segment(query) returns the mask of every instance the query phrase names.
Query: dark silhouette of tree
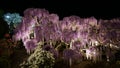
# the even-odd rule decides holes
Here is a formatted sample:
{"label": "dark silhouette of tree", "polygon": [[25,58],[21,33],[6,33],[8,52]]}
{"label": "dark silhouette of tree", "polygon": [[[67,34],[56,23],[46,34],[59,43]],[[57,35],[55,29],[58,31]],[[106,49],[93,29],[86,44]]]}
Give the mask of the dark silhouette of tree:
{"label": "dark silhouette of tree", "polygon": [[1,18],[0,19],[0,39],[4,37],[5,34],[9,32],[9,27],[7,23]]}

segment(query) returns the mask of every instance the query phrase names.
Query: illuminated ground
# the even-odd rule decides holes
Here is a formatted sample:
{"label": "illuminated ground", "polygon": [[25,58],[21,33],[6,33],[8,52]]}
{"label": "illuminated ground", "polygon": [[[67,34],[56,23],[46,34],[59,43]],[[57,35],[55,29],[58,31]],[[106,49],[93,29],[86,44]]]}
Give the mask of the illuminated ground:
{"label": "illuminated ground", "polygon": [[[54,68],[119,68],[120,66],[120,65],[118,65],[113,62],[108,63],[105,61],[94,63],[90,61],[82,61],[78,63],[74,64],[70,67],[69,67],[67,63],[62,61],[63,60],[58,60],[57,63],[56,63]],[[19,65],[22,61],[26,59],[28,56],[26,53],[24,48],[18,48],[16,49],[15,50],[15,51],[12,57],[11,56],[12,63],[11,67],[12,66],[11,68],[20,68]]]}

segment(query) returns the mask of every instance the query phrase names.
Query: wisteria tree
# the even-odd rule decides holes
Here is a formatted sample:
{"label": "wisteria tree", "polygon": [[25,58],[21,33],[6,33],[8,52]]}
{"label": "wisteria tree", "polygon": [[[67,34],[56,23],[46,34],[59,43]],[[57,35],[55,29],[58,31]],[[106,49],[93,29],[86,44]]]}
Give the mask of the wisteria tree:
{"label": "wisteria tree", "polygon": [[[41,43],[43,48],[43,50],[50,51],[53,55],[54,53],[54,57],[58,57],[60,53],[61,50],[62,52],[62,57],[66,60],[70,59],[69,60],[71,66],[72,60],[79,58],[80,60],[82,56],[87,58],[88,59],[93,59],[95,62],[102,59],[102,58],[103,51],[104,49],[108,62],[112,54],[111,48],[114,52],[117,49],[119,49],[120,39],[120,24],[119,19],[105,20],[98,20],[93,17],[87,18],[81,18],[77,16],[74,16],[64,17],[63,20],[59,20],[59,16],[56,14],[51,14],[46,10],[45,9],[29,8],[24,11],[24,16],[21,23],[18,26],[15,30],[15,32],[14,37],[13,35],[14,40],[22,40],[26,49],[28,53],[34,52],[36,47],[38,46],[37,43]],[[62,50],[59,48],[63,47],[64,44],[65,48]],[[82,52],[85,50],[87,52]]]}

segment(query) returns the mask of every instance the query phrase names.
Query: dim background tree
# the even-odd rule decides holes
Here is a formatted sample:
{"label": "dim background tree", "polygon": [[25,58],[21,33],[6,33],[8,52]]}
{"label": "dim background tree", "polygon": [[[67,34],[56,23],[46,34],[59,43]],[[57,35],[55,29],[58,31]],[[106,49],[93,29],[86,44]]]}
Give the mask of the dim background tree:
{"label": "dim background tree", "polygon": [[6,33],[8,33],[9,29],[7,24],[4,20],[0,19],[0,39],[3,38]]}

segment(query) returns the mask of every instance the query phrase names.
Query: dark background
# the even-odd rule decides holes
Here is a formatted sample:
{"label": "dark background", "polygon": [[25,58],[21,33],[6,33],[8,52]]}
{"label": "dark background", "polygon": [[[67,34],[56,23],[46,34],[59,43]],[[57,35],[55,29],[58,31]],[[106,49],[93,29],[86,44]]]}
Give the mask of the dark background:
{"label": "dark background", "polygon": [[64,17],[72,15],[76,15],[82,17],[89,17],[93,16],[98,19],[109,19],[116,18],[120,17],[120,13],[119,8],[120,10],[119,5],[120,7],[119,2],[111,1],[104,1],[100,0],[99,2],[99,0],[95,1],[89,0],[91,1],[87,0],[89,1],[85,0],[77,0],[79,1],[75,0],[10,0],[6,1],[8,0],[4,0],[0,2],[0,6],[2,10],[3,9],[6,12],[18,12],[22,15],[23,15],[23,11],[28,8],[44,8],[50,12],[51,13],[55,13],[59,15],[60,19],[62,19]]}
{"label": "dark background", "polygon": [[[0,0],[0,10],[3,10],[5,14],[6,13],[9,13],[7,12],[13,13],[15,12],[20,13],[21,16],[25,15],[22,13],[28,8],[39,8],[48,10],[51,13],[59,14],[58,15],[61,21],[62,20],[64,16],[65,17],[69,16],[74,15],[78,16],[82,18],[91,17],[95,17],[97,19],[108,19],[119,18],[120,16],[120,9],[119,11],[120,7],[118,6],[120,6],[119,2],[117,2],[110,0],[109,1],[105,0],[106,1],[99,0],[93,1],[95,0]],[[9,31],[7,23],[5,23],[1,18],[1,14],[0,16],[0,38],[3,38],[4,34],[9,32],[7,31]]]}
{"label": "dark background", "polygon": [[[92,0],[0,0],[0,10],[2,10],[5,12],[3,13],[8,13],[8,12],[12,13],[16,12],[23,16],[23,12],[28,8],[39,8],[48,10],[51,13],[59,14],[58,15],[61,21],[63,18],[64,17],[74,15],[76,15],[82,18],[91,17],[95,17],[97,19],[108,19],[119,18],[120,16],[120,9],[119,5],[120,6],[119,2],[115,2],[115,0],[114,1],[110,0],[106,1],[108,0],[101,1],[103,0],[94,0],[96,1]],[[0,38],[2,38],[4,34],[8,32],[8,25],[5,24],[8,24],[4,22],[1,18],[1,15],[0,18]]]}

